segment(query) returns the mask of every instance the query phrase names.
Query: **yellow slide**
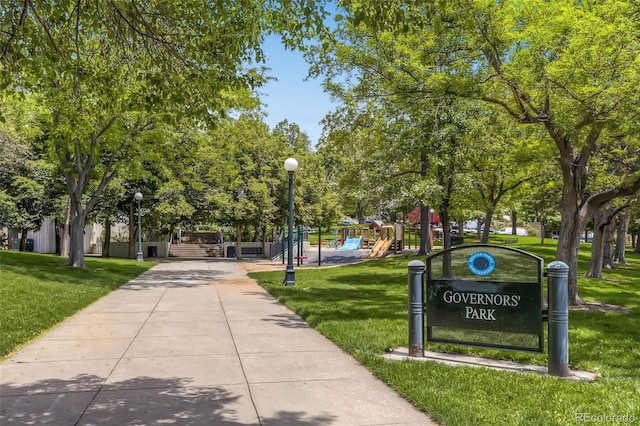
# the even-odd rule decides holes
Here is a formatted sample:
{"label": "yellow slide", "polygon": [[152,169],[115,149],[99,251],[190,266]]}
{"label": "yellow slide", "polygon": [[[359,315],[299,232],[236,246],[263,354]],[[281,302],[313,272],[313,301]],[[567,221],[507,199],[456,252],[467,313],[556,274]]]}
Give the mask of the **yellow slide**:
{"label": "yellow slide", "polygon": [[375,241],[374,245],[370,251],[365,258],[371,258],[376,257],[377,252],[378,252],[385,240],[381,239],[383,238],[379,238]]}
{"label": "yellow slide", "polygon": [[384,238],[378,238],[375,243],[373,247],[369,253],[365,258],[372,258],[381,257],[385,256],[390,247],[392,243],[392,239],[390,238],[382,239]]}
{"label": "yellow slide", "polygon": [[365,258],[384,257],[387,253],[393,242],[394,236],[394,225],[385,225],[380,228],[380,237],[376,241],[372,249]]}
{"label": "yellow slide", "polygon": [[384,257],[387,253],[392,244],[393,240],[391,238],[387,238],[389,239],[384,240],[379,250],[376,254],[375,257]]}

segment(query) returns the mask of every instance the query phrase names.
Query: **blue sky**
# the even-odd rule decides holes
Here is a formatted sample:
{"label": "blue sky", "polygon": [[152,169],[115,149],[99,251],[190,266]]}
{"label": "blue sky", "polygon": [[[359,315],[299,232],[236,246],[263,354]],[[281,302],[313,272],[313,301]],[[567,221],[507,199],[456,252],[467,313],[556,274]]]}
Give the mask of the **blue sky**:
{"label": "blue sky", "polygon": [[269,75],[278,79],[259,89],[261,100],[265,105],[264,110],[268,115],[264,121],[272,128],[278,123],[286,119],[298,125],[309,136],[312,146],[318,142],[322,129],[320,122],[326,114],[336,108],[330,101],[329,96],[323,92],[321,85],[321,79],[310,79],[305,81],[309,66],[305,61],[302,54],[297,51],[289,51],[284,48],[277,37],[271,36],[263,43],[263,49],[267,59],[266,66],[270,68]]}

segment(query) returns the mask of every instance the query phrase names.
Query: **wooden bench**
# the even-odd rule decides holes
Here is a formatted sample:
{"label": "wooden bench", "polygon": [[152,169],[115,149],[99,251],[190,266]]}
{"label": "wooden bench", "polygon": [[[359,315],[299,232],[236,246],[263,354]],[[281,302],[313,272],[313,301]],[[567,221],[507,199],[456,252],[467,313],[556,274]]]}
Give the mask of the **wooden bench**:
{"label": "wooden bench", "polygon": [[517,244],[518,242],[518,238],[506,238],[504,242],[504,244]]}

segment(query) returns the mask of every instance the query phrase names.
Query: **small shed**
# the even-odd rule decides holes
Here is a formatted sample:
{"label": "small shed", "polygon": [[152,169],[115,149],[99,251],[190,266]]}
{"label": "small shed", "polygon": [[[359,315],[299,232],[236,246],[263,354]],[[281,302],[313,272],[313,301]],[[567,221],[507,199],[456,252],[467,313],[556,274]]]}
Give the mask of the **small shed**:
{"label": "small shed", "polygon": [[379,230],[384,224],[384,222],[380,220],[374,220],[368,225],[369,229],[375,229]]}

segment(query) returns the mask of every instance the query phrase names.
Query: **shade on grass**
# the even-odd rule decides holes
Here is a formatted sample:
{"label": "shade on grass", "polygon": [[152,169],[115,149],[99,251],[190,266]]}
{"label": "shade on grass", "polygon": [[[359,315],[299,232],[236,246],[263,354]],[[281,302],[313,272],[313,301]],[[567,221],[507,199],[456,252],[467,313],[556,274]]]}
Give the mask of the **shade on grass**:
{"label": "shade on grass", "polygon": [[130,260],[117,259],[85,258],[86,268],[73,268],[64,266],[66,259],[53,255],[8,251],[0,251],[0,298],[2,305],[0,312],[0,357],[5,357],[9,353],[114,289],[122,285],[154,265],[154,262],[138,262]]}
{"label": "shade on grass", "polygon": [[[296,287],[282,287],[282,272],[250,274],[272,294],[304,318],[314,327],[359,361],[422,410],[445,424],[466,425],[503,425],[507,424],[554,425],[574,424],[581,414],[631,416],[640,422],[640,258],[630,253],[628,260],[631,264],[606,273],[605,280],[579,279],[579,286],[582,298],[625,306],[631,310],[627,313],[570,311],[570,367],[596,372],[598,376],[596,383],[583,383],[528,373],[503,372],[480,368],[447,366],[433,362],[389,362],[380,356],[385,350],[408,345],[408,316],[407,263],[416,257],[407,256],[371,261],[357,265],[319,270],[297,269]],[[546,365],[547,355],[446,345],[427,345],[430,350],[453,351],[472,355]],[[555,241],[540,247],[538,239],[521,238],[518,247],[544,258],[547,265],[555,256]],[[585,245],[580,254],[580,267],[587,269],[590,245]]]}

